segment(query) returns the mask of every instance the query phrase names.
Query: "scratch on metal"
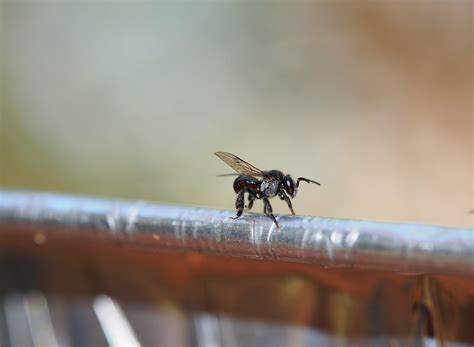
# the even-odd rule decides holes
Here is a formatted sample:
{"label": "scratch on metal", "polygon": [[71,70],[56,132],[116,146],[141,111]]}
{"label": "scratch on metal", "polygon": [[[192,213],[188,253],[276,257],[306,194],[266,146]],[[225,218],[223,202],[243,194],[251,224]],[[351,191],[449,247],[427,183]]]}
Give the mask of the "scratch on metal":
{"label": "scratch on metal", "polygon": [[[257,237],[257,228],[256,223],[252,223],[251,226],[251,237],[254,250],[257,257],[262,257],[261,251],[260,248],[260,244],[261,242],[260,237]],[[262,234],[260,233],[259,233],[260,235]]]}
{"label": "scratch on metal", "polygon": [[135,223],[137,219],[139,213],[139,209],[140,203],[137,203],[136,205],[129,208],[128,211],[126,221],[125,231],[128,232],[133,232],[135,228]]}
{"label": "scratch on metal", "polygon": [[330,236],[326,234],[323,235],[323,236],[328,254],[329,258],[331,262],[334,262],[334,256],[333,247]]}
{"label": "scratch on metal", "polygon": [[[268,231],[267,237],[266,239],[268,250],[268,254],[269,254],[271,259],[275,259],[275,256],[273,252],[273,244],[271,238],[272,235],[274,230],[276,229],[276,227],[275,223],[272,223]],[[262,231],[263,233],[263,230]]]}

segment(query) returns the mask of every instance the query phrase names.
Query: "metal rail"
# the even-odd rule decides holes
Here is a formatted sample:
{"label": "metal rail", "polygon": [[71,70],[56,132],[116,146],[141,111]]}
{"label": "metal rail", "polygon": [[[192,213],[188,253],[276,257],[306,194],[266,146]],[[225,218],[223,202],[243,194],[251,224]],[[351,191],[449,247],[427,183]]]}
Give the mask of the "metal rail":
{"label": "metal rail", "polygon": [[0,234],[13,230],[19,238],[28,237],[36,230],[46,233],[55,231],[73,242],[79,237],[96,242],[109,242],[111,238],[123,241],[122,246],[138,246],[150,249],[171,249],[209,253],[227,256],[318,264],[327,267],[348,267],[392,271],[410,274],[441,274],[474,277],[474,230],[423,225],[385,223],[300,216],[277,216],[281,228],[279,231],[267,216],[246,213],[241,219],[235,221],[230,218],[235,212],[210,209],[152,203],[139,201],[122,201],[42,193],[0,190]]}

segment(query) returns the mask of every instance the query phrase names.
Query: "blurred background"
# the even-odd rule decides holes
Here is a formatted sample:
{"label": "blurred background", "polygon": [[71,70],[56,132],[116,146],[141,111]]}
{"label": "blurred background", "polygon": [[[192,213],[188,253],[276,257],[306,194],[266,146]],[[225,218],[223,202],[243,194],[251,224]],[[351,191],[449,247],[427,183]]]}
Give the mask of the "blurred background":
{"label": "blurred background", "polygon": [[[472,1],[333,1],[257,3],[251,2],[195,2],[7,1],[1,2],[1,62],[0,183],[3,187],[52,191],[156,201],[233,209],[235,199],[231,178],[218,178],[214,175],[230,171],[212,152],[220,150],[232,152],[262,169],[274,168],[320,181],[323,187],[303,186],[294,204],[297,214],[423,223],[462,227],[472,226],[473,189],[472,124]],[[279,200],[273,204],[276,212],[289,212]]]}
{"label": "blurred background", "polygon": [[[116,198],[138,199],[233,210],[235,199],[231,178],[215,176],[231,170],[212,153],[228,150],[262,169],[276,169],[322,182],[322,186],[304,185],[293,205],[298,214],[331,217],[433,224],[472,228],[474,199],[472,33],[473,1],[313,1],[289,2],[29,1],[0,0],[0,188],[39,190]],[[11,346],[283,346],[469,346],[474,340],[470,324],[474,309],[473,278],[427,274],[409,274],[312,265],[211,256],[189,252],[158,252],[106,240],[97,242],[72,237],[62,239],[33,225],[30,233],[2,223],[0,242],[0,346]],[[287,207],[275,199],[272,207],[279,213],[288,213]],[[263,211],[259,201],[253,210]]]}

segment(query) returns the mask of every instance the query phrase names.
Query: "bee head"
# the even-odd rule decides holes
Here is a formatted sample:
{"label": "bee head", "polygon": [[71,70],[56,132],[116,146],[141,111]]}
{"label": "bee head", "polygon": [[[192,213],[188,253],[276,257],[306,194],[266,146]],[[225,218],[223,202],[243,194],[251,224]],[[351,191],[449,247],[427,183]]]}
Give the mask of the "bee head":
{"label": "bee head", "polygon": [[296,196],[297,192],[297,187],[296,183],[293,178],[289,175],[285,175],[283,181],[283,188],[287,194],[291,196],[291,198],[294,198]]}

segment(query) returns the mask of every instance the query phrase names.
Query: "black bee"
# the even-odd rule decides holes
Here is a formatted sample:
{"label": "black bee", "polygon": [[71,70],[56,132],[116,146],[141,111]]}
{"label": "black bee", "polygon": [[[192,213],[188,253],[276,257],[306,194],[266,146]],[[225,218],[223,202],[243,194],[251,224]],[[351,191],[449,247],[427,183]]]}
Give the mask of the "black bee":
{"label": "black bee", "polygon": [[[228,152],[215,152],[215,154],[233,169],[235,170],[238,176],[233,183],[233,187],[237,197],[235,205],[237,210],[237,215],[233,219],[239,218],[243,214],[244,207],[250,210],[253,206],[255,199],[262,199],[264,204],[264,213],[268,216],[270,216],[279,229],[278,223],[273,213],[269,198],[277,196],[286,202],[292,214],[295,215],[290,198],[295,198],[300,181],[321,185],[318,182],[302,177],[297,178],[296,182],[290,175],[286,175],[282,172],[278,170],[263,171],[250,164],[238,157]],[[244,197],[244,193],[248,193],[248,206],[245,206]]]}

